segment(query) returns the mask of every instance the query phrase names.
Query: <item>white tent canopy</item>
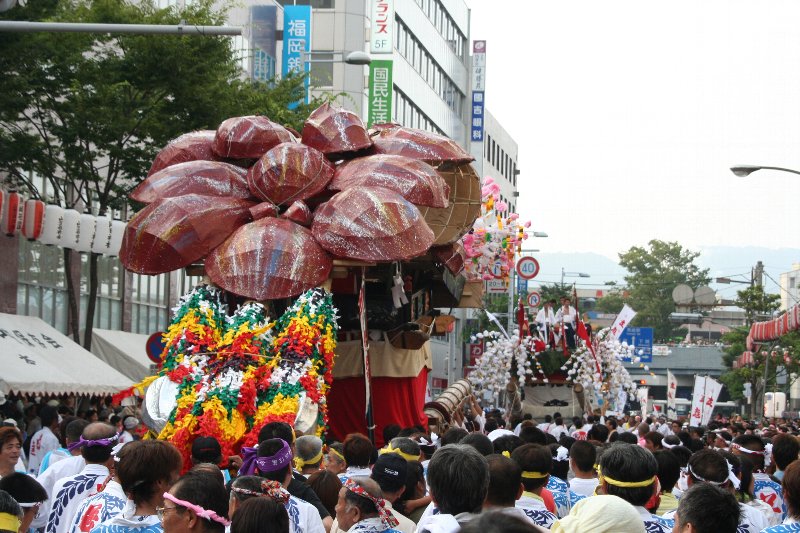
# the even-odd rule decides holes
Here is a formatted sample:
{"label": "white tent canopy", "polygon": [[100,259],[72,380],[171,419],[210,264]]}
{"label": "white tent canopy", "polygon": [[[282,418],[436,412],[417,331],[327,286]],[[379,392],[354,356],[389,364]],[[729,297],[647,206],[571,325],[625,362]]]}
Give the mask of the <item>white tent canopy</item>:
{"label": "white tent canopy", "polygon": [[79,345],[39,318],[0,313],[0,391],[5,393],[54,394],[75,394],[79,395],[112,394],[131,386],[134,381],[112,368]]}
{"label": "white tent canopy", "polygon": [[147,335],[113,330],[93,329],[91,351],[97,357],[129,378],[137,382],[152,374],[150,368],[153,363],[146,354]]}

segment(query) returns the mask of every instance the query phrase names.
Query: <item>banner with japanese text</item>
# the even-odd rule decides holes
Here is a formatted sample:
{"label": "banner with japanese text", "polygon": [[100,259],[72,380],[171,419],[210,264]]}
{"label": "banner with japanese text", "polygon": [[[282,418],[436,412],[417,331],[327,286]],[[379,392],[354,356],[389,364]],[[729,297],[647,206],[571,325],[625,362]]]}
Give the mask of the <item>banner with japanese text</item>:
{"label": "banner with japanese text", "polygon": [[394,41],[393,35],[394,17],[394,0],[370,0],[371,7],[370,50],[370,54],[392,54]]}
{"label": "banner with japanese text", "polygon": [[696,376],[695,381],[692,399],[692,406],[690,416],[689,425],[696,427],[706,425],[710,420],[713,410],[722,388],[721,384],[712,378],[703,376]]}
{"label": "banner with japanese text", "polygon": [[630,323],[636,315],[636,313],[632,308],[625,304],[623,308],[618,314],[614,323],[611,328],[610,332],[616,340],[618,339],[624,330]]}
{"label": "banner with japanese text", "polygon": [[389,122],[393,120],[392,113],[392,92],[393,88],[392,75],[392,68],[393,64],[391,60],[373,60],[370,64],[369,87],[369,104],[368,127],[377,124]]}
{"label": "banner with japanese text", "polygon": [[668,419],[673,420],[677,419],[676,410],[676,398],[677,380],[670,370],[667,370],[667,415]]}
{"label": "banner with japanese text", "polygon": [[[284,36],[281,73],[284,78],[290,73],[310,72],[310,62],[306,60],[311,48],[311,7],[307,5],[285,5],[284,10],[284,17],[283,32]],[[308,103],[309,76],[305,76],[305,89],[304,102]],[[298,103],[293,103],[288,106],[292,109],[296,107]]]}

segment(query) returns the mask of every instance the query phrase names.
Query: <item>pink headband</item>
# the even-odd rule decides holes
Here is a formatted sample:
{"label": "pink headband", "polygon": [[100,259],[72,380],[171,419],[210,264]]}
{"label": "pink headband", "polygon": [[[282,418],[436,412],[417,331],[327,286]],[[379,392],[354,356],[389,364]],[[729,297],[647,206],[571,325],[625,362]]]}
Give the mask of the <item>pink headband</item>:
{"label": "pink headband", "polygon": [[179,499],[167,492],[164,492],[163,497],[179,506],[192,510],[198,517],[215,521],[227,527],[230,525],[230,521],[220,516],[215,511],[208,510],[184,500]]}
{"label": "pink headband", "polygon": [[388,529],[394,528],[399,525],[398,521],[385,506],[385,500],[381,498],[376,498],[369,494],[366,490],[351,479],[347,479],[345,482],[344,487],[357,495],[365,498],[371,501],[375,506],[383,525]]}
{"label": "pink headband", "polygon": [[271,472],[280,470],[290,464],[292,460],[292,454],[290,446],[286,441],[279,439],[283,444],[282,448],[277,453],[272,456],[260,456],[255,459],[255,464],[260,472]]}

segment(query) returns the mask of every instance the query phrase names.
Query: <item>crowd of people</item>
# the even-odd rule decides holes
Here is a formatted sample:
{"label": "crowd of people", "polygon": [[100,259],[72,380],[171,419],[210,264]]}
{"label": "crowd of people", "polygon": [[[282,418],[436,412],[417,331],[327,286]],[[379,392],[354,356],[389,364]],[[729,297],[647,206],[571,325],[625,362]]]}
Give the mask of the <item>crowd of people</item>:
{"label": "crowd of people", "polygon": [[798,427],[788,420],[757,423],[719,416],[705,428],[695,428],[663,418],[607,417],[595,414],[567,419],[557,413],[537,422],[529,415],[509,420],[498,412],[482,412],[473,398],[472,412],[439,436],[424,427],[384,427],[380,449],[367,436],[356,433],[327,444],[316,435],[299,435],[285,422],[271,422],[260,429],[258,445],[226,458],[213,435],[199,435],[192,444],[190,465],[172,444],[155,439],[139,439],[135,406],[74,416],[69,405],[39,404],[30,418],[24,405],[19,418],[8,417],[0,428],[0,532],[76,533],[181,532],[371,533],[618,532],[776,533],[800,531],[800,473]]}

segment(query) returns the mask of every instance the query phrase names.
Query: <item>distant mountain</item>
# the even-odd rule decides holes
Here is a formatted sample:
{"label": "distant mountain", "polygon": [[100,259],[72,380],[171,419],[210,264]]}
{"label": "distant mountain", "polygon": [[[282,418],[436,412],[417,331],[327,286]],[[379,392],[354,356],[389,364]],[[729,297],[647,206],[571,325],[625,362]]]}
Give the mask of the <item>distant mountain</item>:
{"label": "distant mountain", "polygon": [[[774,249],[755,247],[704,246],[700,248],[699,266],[710,269],[711,287],[723,293],[725,298],[735,299],[737,291],[745,286],[740,284],[723,285],[712,282],[716,277],[724,277],[749,282],[751,270],[760,259],[764,263],[765,285],[768,292],[779,293],[777,284],[781,273],[792,270],[792,263],[800,263],[800,249]],[[573,253],[559,252],[539,252],[532,254],[539,260],[541,272],[530,284],[561,282],[562,267],[565,272],[564,282],[570,284],[574,282],[580,287],[601,287],[607,282],[624,283],[624,278],[627,273],[618,263],[618,259],[591,252],[577,252]],[[573,275],[586,272],[591,277],[583,278]]]}

